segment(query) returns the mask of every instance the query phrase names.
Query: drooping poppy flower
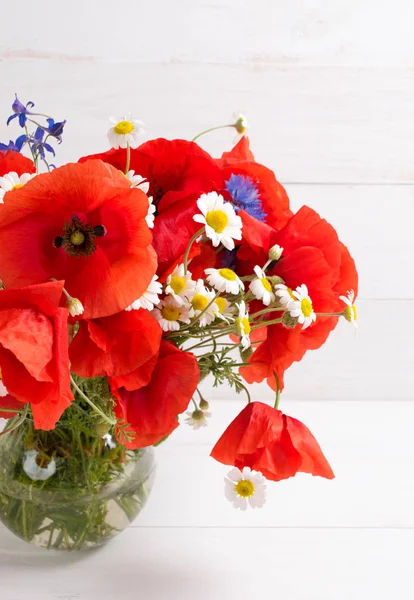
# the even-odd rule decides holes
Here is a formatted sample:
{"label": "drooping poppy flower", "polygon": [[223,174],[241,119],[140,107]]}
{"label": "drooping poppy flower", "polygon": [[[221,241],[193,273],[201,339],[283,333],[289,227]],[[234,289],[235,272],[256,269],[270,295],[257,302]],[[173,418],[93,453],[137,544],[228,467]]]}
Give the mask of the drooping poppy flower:
{"label": "drooping poppy flower", "polygon": [[[136,149],[131,150],[130,168],[149,181],[148,195],[153,197],[153,202],[156,208],[153,243],[157,252],[159,264],[158,273],[161,281],[181,262],[189,240],[199,227],[192,219],[197,210],[196,202],[202,193],[221,190],[223,182],[220,170],[211,156],[196,144],[185,140],[167,140],[161,138],[144,143]],[[80,163],[97,157],[124,172],[126,163],[126,149],[120,149],[81,158]],[[193,246],[193,256],[197,251],[197,246]]]}
{"label": "drooping poppy flower", "polygon": [[[315,313],[330,313],[339,312],[344,308],[339,296],[352,288],[357,294],[358,278],[354,262],[345,246],[340,242],[334,228],[309,207],[303,207],[297,214],[293,216],[282,230],[277,232],[264,223],[260,223],[243,213],[243,243],[237,255],[237,270],[242,273],[251,270],[253,264],[261,264],[267,260],[269,249],[276,244],[284,248],[281,257],[269,270],[266,274],[280,276],[291,290],[306,283]],[[248,383],[259,382],[267,378],[268,383],[274,390],[276,385],[275,372],[278,377],[282,389],[284,371],[294,362],[302,359],[307,350],[317,349],[323,344],[338,322],[338,317],[317,317],[315,323],[305,330],[299,325],[290,330],[281,324],[275,324],[268,327],[265,341],[257,347],[250,359],[248,367],[243,367],[239,370]]]}
{"label": "drooping poppy flower", "polygon": [[144,364],[152,357],[158,354],[161,339],[162,331],[157,321],[149,311],[140,308],[140,310],[122,311],[111,316],[98,319],[80,321],[79,330],[70,346],[69,353],[72,371],[81,377],[115,376],[127,374]]}
{"label": "drooping poppy flower", "polygon": [[49,173],[37,176],[23,187],[5,195],[5,203],[0,208],[0,245],[2,249],[0,277],[8,288],[43,282],[53,278],[65,280],[65,287],[71,296],[79,299],[84,307],[84,318],[99,318],[120,312],[144,293],[151,281],[156,269],[156,256],[151,244],[152,236],[145,220],[148,209],[148,199],[141,190],[130,188],[129,182],[112,167],[99,161],[90,161],[85,164],[68,164]]}
{"label": "drooping poppy flower", "polygon": [[[129,391],[124,387],[118,388],[119,378],[110,378],[111,388],[116,399],[115,412],[117,418],[130,425],[129,430],[134,436],[132,440],[120,440],[129,448],[134,449],[155,444],[170,434],[179,424],[177,416],[186,410],[198,384],[200,375],[196,357],[192,354],[181,350],[168,341],[162,340],[159,355],[157,361],[150,359],[145,379],[150,375],[149,383],[138,389]],[[139,368],[139,372],[143,373],[144,368]]]}
{"label": "drooping poppy flower", "polygon": [[220,168],[224,183],[224,195],[226,199],[232,202],[235,207],[245,211],[257,219],[264,221],[277,231],[284,226],[292,215],[289,205],[289,198],[283,186],[279,183],[271,170],[255,161],[250,149],[248,137],[244,136],[230,152],[224,153],[217,163]]}
{"label": "drooping poppy flower", "polygon": [[[35,427],[39,429],[50,430],[73,399],[70,386],[67,321],[68,315],[67,309],[59,307],[64,282],[50,282],[44,284],[15,289],[0,290],[0,365],[3,383],[10,395],[23,404],[29,403],[32,409]],[[2,400],[1,405],[5,406],[6,400]],[[17,408],[15,404],[6,408]]]}
{"label": "drooping poppy flower", "polygon": [[0,176],[3,176],[11,172],[15,172],[20,176],[26,173],[30,173],[31,174],[36,172],[35,166],[32,160],[15,151],[8,151],[4,152],[0,152]]}
{"label": "drooping poppy flower", "polygon": [[266,404],[259,402],[252,402],[247,405],[228,427],[212,450],[211,455],[214,459],[227,465],[232,465],[240,469],[247,467],[260,472],[269,480],[279,481],[294,476],[298,471],[330,479],[334,478],[334,474],[319,445],[314,437],[306,426],[298,420],[288,416]]}

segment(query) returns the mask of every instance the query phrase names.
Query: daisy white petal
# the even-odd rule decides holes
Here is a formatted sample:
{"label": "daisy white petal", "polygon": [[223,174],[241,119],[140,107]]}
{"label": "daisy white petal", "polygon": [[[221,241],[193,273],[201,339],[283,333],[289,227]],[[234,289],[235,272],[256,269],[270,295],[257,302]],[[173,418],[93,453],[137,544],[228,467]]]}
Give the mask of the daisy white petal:
{"label": "daisy white petal", "polygon": [[112,148],[127,148],[128,144],[132,148],[136,148],[140,142],[139,136],[144,132],[143,125],[141,121],[132,118],[131,114],[118,120],[114,117],[109,118],[113,125],[109,130],[107,136]]}
{"label": "daisy white petal", "polygon": [[167,286],[166,287],[165,292],[173,297],[177,306],[182,306],[187,303],[190,298],[194,295],[194,291],[197,283],[191,279],[191,272],[185,272],[183,263],[177,267],[175,269],[171,275],[169,275],[166,281]]}
{"label": "daisy white petal", "polygon": [[193,217],[194,221],[201,223],[205,225],[205,234],[212,242],[213,246],[217,247],[220,243],[225,247],[230,250],[234,249],[234,240],[241,240],[242,219],[236,215],[235,210],[229,202],[225,202],[223,197],[215,192],[211,192],[207,194],[202,194],[196,202],[201,214],[197,214]]}
{"label": "daisy white petal", "polygon": [[305,329],[311,325],[316,319],[316,315],[313,309],[312,301],[308,293],[307,285],[303,284],[297,287],[292,293],[293,299],[287,306],[287,310],[292,318],[297,318],[298,324],[301,324],[303,329]]}
{"label": "daisy white petal", "polygon": [[213,322],[216,318],[217,306],[213,301],[215,297],[214,291],[207,290],[202,279],[199,279],[193,292],[190,300],[194,316],[197,317],[202,313],[202,314],[198,321],[199,325],[203,328]]}
{"label": "daisy white petal", "polygon": [[208,426],[207,419],[211,417],[211,413],[209,412],[198,409],[191,412],[189,411],[186,413],[187,417],[184,421],[189,425],[195,430]]}
{"label": "daisy white petal", "polygon": [[177,306],[172,297],[168,296],[158,304],[160,305],[154,309],[152,313],[159,322],[164,332],[165,331],[178,331],[180,328],[180,323],[190,323],[191,313],[190,315],[191,305],[183,306]]}
{"label": "daisy white petal", "polygon": [[251,343],[249,335],[251,331],[251,325],[250,327],[249,317],[248,313],[246,309],[246,305],[244,301],[243,301],[236,305],[239,311],[238,316],[236,320],[236,325],[237,331],[241,338],[241,344],[244,349],[250,348]]}
{"label": "daisy white petal", "polygon": [[218,291],[229,293],[237,295],[244,290],[244,284],[232,269],[224,268],[219,269],[209,268],[204,270],[207,275],[207,282]]}
{"label": "daisy white petal", "polygon": [[0,203],[3,203],[4,199],[4,195],[8,192],[22,187],[31,179],[37,175],[34,174],[25,173],[19,176],[16,172],[10,172],[1,177],[0,178]]}
{"label": "daisy white petal", "polygon": [[354,327],[358,327],[357,320],[357,312],[356,307],[354,303],[355,299],[355,295],[354,290],[350,290],[347,292],[347,296],[342,296],[338,297],[346,304],[345,310],[344,308],[343,314],[346,320],[354,325]]}
{"label": "daisy white petal", "polygon": [[266,500],[265,495],[266,487],[263,479],[256,476],[260,474],[255,471],[251,471],[249,467],[246,467],[241,471],[235,468],[230,471],[225,479],[225,495],[228,500],[233,503],[234,507],[244,511],[249,506],[254,508],[263,506]]}
{"label": "daisy white petal", "polygon": [[259,300],[261,300],[264,305],[267,306],[275,301],[275,295],[273,292],[272,285],[266,277],[265,273],[257,264],[254,268],[254,270],[256,277],[250,284],[249,288],[255,297]]}
{"label": "daisy white petal", "polygon": [[152,311],[159,302],[159,296],[162,292],[162,285],[157,281],[159,277],[155,274],[149,286],[142,296],[136,300],[129,306],[125,310],[129,311],[134,310],[138,310],[142,308],[148,310]]}

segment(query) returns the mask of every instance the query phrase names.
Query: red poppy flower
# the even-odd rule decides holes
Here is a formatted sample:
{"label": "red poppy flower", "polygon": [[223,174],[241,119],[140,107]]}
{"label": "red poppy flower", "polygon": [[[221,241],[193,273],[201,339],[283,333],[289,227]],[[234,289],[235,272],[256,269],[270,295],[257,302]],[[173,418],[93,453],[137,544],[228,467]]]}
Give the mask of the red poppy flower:
{"label": "red poppy flower", "polygon": [[0,208],[0,243],[2,250],[0,277],[8,288],[47,281],[52,278],[64,279],[66,290],[84,304],[84,318],[96,318],[110,315],[125,309],[146,290],[156,270],[156,256],[151,244],[152,236],[145,221],[148,209],[148,199],[142,191],[130,188],[128,181],[110,166],[98,161],[90,161],[85,164],[69,164],[46,174],[37,176],[23,187],[5,196],[5,203]]}
{"label": "red poppy flower", "polygon": [[9,394],[4,396],[0,396],[0,408],[2,409],[0,412],[0,418],[7,419],[14,417],[17,413],[12,409],[22,409],[22,402],[20,402],[15,398]]}
{"label": "red poppy flower", "polygon": [[[182,259],[190,238],[198,228],[192,217],[197,210],[196,202],[201,194],[215,190],[220,191],[222,187],[222,179],[220,171],[211,156],[194,143],[183,140],[167,140],[162,138],[147,142],[136,149],[131,150],[130,168],[148,180],[150,186],[148,194],[152,197],[157,210],[154,228],[154,246],[157,252],[159,264],[158,273],[162,282],[167,275]],[[126,149],[120,149],[81,158],[80,163],[97,157],[124,172],[126,163]]]}
{"label": "red poppy flower", "polygon": [[58,307],[62,293],[63,282],[50,282],[45,284],[16,289],[0,290],[0,366],[4,384],[10,395],[23,404],[30,403],[36,428],[47,430],[52,429],[57,421],[73,399],[70,386],[67,325],[68,310]]}
{"label": "red poppy flower", "polygon": [[252,402],[247,405],[225,431],[211,452],[211,456],[218,461],[227,465],[232,465],[241,469],[247,467],[260,472],[269,480],[279,481],[294,476],[298,471],[330,479],[334,478],[334,473],[322,452],[318,443],[307,427],[299,421],[284,414],[280,411],[260,402]]}
{"label": "red poppy flower", "polygon": [[[271,170],[255,161],[250,149],[248,137],[244,136],[231,151],[223,154],[221,158],[217,160],[223,179],[227,182],[231,175],[242,175],[250,179],[257,189],[263,210],[266,215],[265,222],[277,231],[284,226],[292,215],[289,205],[289,199],[285,189],[277,180],[274,174]],[[224,195],[228,198],[228,193]]]}
{"label": "red poppy flower", "polygon": [[[160,352],[156,364],[152,359],[146,374],[148,378],[151,371],[150,381],[144,386],[129,392],[125,387],[118,388],[119,382],[118,378],[111,379],[111,388],[116,398],[115,414],[117,418],[130,425],[129,430],[134,436],[132,441],[121,440],[127,447],[134,449],[155,444],[170,434],[179,424],[177,418],[179,414],[186,410],[199,382],[199,370],[196,357],[192,354],[181,350],[164,339],[161,343]],[[142,367],[139,371],[143,373]]]}
{"label": "red poppy flower", "polygon": [[[358,278],[354,262],[345,246],[340,242],[333,227],[307,206],[295,214],[281,231],[276,232],[266,224],[258,222],[247,215],[243,213],[243,244],[237,256],[238,263],[237,272],[251,272],[255,264],[263,264],[267,258],[270,247],[277,244],[284,248],[281,259],[269,270],[268,275],[279,275],[292,290],[305,282],[308,288],[315,312],[325,313],[340,312],[344,307],[339,297],[352,288],[357,294]],[[302,359],[307,350],[317,349],[323,344],[338,322],[337,317],[318,317],[315,323],[305,330],[298,326],[289,330],[280,323],[268,327],[266,340],[258,346],[249,361],[250,365],[239,370],[248,383],[259,382],[266,378],[274,390],[276,385],[274,373],[278,374],[279,382],[282,388],[284,371],[294,362]]]}
{"label": "red poppy flower", "polygon": [[36,171],[35,166],[32,160],[24,156],[18,152],[10,151],[0,152],[0,177],[11,172],[16,172],[20,176],[26,173],[35,173]]}
{"label": "red poppy flower", "polygon": [[71,370],[78,375],[84,377],[111,376],[123,375],[132,371],[146,362],[153,356],[158,354],[162,332],[160,325],[150,312],[141,308],[140,310],[124,311],[111,316],[99,319],[80,321],[79,330],[70,346],[69,355],[71,362]]}

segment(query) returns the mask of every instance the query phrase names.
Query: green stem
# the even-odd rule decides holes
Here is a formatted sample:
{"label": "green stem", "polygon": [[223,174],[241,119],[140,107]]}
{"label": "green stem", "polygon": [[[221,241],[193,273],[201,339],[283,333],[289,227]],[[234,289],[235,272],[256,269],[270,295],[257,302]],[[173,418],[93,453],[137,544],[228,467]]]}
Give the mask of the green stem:
{"label": "green stem", "polygon": [[282,311],[285,312],[287,308],[283,307],[279,307],[277,308],[270,308],[264,309],[255,313],[250,315],[250,319],[252,319],[260,315],[269,313],[274,312]]}
{"label": "green stem", "polygon": [[274,407],[276,409],[278,409],[280,400],[280,383],[279,378],[276,372],[274,372],[274,375],[276,383],[276,399]]}
{"label": "green stem", "polygon": [[[35,165],[36,171],[37,173],[37,157],[34,152],[30,144],[28,142],[27,144],[32,155],[33,161]],[[30,135],[26,124],[25,127],[25,132],[28,139],[30,138]]]}
{"label": "green stem", "polygon": [[246,394],[248,399],[248,403],[251,403],[251,396],[246,386],[245,386],[240,382],[238,382],[238,385],[243,388]]}
{"label": "green stem", "polygon": [[72,385],[78,393],[89,405],[105,422],[112,426],[116,424],[116,420],[110,418],[86,396],[83,392],[78,386],[71,375],[70,380]]}
{"label": "green stem", "polygon": [[130,168],[131,152],[130,145],[127,141],[126,157],[126,161],[125,174],[126,174],[129,172]]}
{"label": "green stem", "polygon": [[[233,330],[234,329],[230,328],[225,331],[217,335],[211,337],[210,340],[215,340],[223,336],[227,335],[233,331]],[[191,351],[196,348],[205,343],[204,341],[203,341],[185,350],[186,352]]]}
{"label": "green stem", "polygon": [[195,240],[204,232],[205,228],[204,226],[198,230],[191,238],[187,246],[184,256],[183,260],[184,268],[184,272],[185,276],[187,274],[188,266],[188,258],[191,247]]}
{"label": "green stem", "polygon": [[192,401],[194,405],[196,411],[197,409],[198,411],[198,407],[197,404],[194,399],[193,397],[192,400]]}
{"label": "green stem", "polygon": [[258,324],[259,325],[252,326],[251,330],[253,331],[259,328],[261,328],[269,326],[275,324],[280,324],[282,321],[282,319],[274,319],[276,320],[266,321],[268,322],[265,321]]}
{"label": "green stem", "polygon": [[3,430],[0,434],[0,436],[5,435],[10,433],[16,429],[25,421],[28,411],[28,404],[26,404],[22,413],[15,423]]}
{"label": "green stem", "polygon": [[338,312],[340,313],[315,313],[317,317],[336,317],[343,316],[343,312]]}
{"label": "green stem", "polygon": [[199,138],[204,135],[214,131],[226,128],[233,128],[235,124],[225,124],[227,125],[222,125],[213,127],[205,130],[197,134],[191,141],[194,142]]}
{"label": "green stem", "polygon": [[215,296],[210,302],[195,318],[191,323],[184,327],[179,330],[180,333],[190,328],[200,320],[203,315],[208,309],[215,301],[218,297],[220,294],[220,292],[217,292]]}

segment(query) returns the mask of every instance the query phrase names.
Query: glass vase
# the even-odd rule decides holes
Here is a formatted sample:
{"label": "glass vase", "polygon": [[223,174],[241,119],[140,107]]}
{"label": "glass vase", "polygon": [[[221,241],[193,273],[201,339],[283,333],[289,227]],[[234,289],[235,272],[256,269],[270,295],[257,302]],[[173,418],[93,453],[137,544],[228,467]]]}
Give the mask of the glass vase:
{"label": "glass vase", "polygon": [[74,406],[65,413],[66,417],[50,432],[35,430],[31,420],[27,419],[15,430],[0,436],[0,521],[13,533],[27,542],[43,548],[72,551],[90,549],[103,545],[125,529],[137,516],[145,504],[152,487],[155,473],[154,452],[152,448],[129,450],[116,442],[108,427],[94,419],[78,407]]}

